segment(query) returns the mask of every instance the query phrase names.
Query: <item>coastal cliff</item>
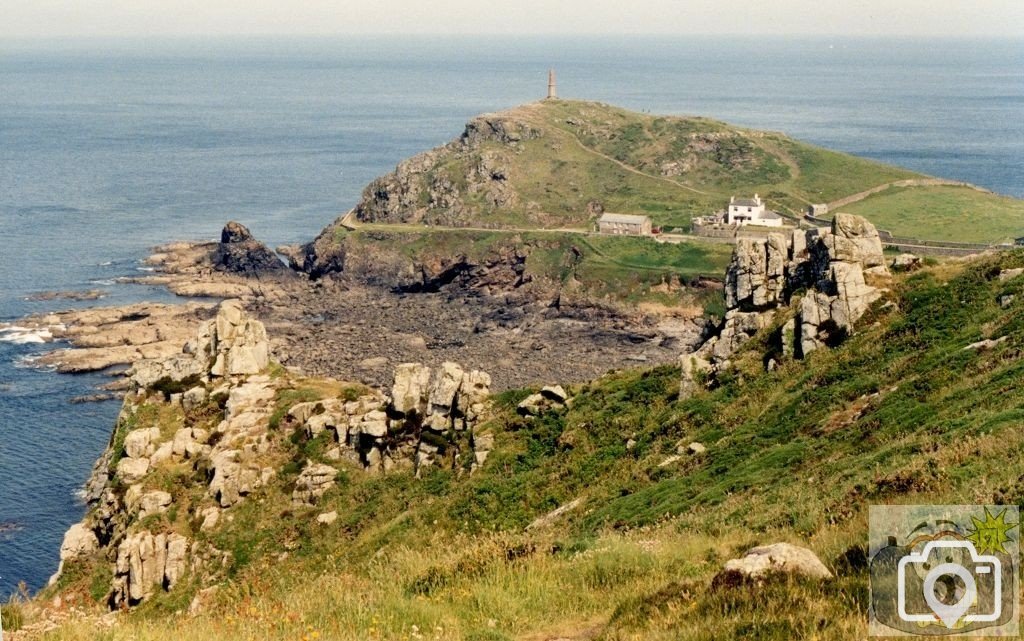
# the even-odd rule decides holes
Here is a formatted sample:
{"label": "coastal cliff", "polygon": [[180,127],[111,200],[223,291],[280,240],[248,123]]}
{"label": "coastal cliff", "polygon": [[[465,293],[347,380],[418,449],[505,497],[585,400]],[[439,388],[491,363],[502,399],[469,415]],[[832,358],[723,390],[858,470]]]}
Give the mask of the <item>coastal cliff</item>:
{"label": "coastal cliff", "polygon": [[84,572],[91,573],[92,596],[116,609],[139,604],[158,592],[194,595],[229,576],[239,559],[217,545],[217,531],[233,518],[232,507],[269,493],[287,494],[293,510],[313,512],[320,498],[348,473],[377,474],[406,470],[417,476],[429,467],[438,466],[468,474],[487,459],[494,437],[479,427],[487,416],[491,380],[487,374],[447,362],[435,371],[416,362],[398,366],[390,390],[379,390],[329,379],[313,379],[287,372],[270,360],[268,336],[262,323],[249,317],[237,301],[226,301],[176,357],[136,362],[129,375],[131,384],[109,444],[86,486],[87,514],[66,535],[60,551],[61,566],[49,583],[63,591]]}

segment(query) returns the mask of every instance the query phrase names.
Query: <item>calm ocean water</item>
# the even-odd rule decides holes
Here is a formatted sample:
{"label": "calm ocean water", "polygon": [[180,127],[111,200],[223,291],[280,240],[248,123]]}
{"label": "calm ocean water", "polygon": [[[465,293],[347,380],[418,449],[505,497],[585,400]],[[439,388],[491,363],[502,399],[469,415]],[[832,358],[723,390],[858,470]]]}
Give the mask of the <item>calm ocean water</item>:
{"label": "calm ocean water", "polygon": [[[50,43],[0,42],[0,321],[66,305],[24,301],[32,291],[99,288],[112,292],[105,304],[167,297],[163,292],[143,287],[109,286],[110,279],[135,272],[148,246],[177,238],[214,238],[225,220],[240,219],[269,244],[306,240],[356,201],[363,186],[405,157],[455,137],[468,117],[543,97],[548,66],[557,67],[560,94],[656,112],[705,115],[748,126],[780,130],[807,141],[1024,197],[1024,41],[765,40],[741,45],[712,38],[389,38],[180,40]],[[84,510],[75,495],[107,441],[119,404],[69,405],[70,397],[88,392],[101,376],[65,377],[20,366],[44,346],[0,344],[0,595],[23,581],[36,590],[55,569],[62,533]]]}

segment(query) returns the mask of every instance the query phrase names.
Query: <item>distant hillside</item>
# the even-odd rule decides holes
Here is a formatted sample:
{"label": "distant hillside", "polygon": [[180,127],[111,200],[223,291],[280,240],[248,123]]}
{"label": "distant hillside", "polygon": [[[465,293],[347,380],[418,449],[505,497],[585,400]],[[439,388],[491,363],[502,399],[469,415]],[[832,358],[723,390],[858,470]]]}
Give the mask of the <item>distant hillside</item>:
{"label": "distant hillside", "polygon": [[472,119],[458,140],[403,161],[395,171],[370,183],[356,209],[357,219],[367,222],[412,223],[452,226],[504,226],[538,228],[585,227],[602,211],[650,214],[657,225],[687,227],[690,218],[720,209],[731,195],[763,195],[776,210],[799,215],[808,203],[828,202],[884,183],[921,176],[912,172],[805,144],[779,133],[751,130],[704,118],[659,116],[632,112],[599,103],[555,100],[534,103]]}

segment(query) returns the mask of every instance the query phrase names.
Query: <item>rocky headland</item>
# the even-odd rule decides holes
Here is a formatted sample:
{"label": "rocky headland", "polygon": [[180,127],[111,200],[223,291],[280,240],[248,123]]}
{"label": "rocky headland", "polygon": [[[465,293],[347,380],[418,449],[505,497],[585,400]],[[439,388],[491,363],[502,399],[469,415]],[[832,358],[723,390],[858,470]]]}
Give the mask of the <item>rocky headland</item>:
{"label": "rocky headland", "polygon": [[[173,356],[137,361],[129,373],[129,389],[108,447],[98,461],[86,486],[87,516],[68,530],[60,550],[61,565],[50,584],[59,584],[68,565],[108,565],[109,584],[102,587],[111,610],[137,605],[158,591],[170,591],[186,575],[204,588],[222,581],[232,555],[213,544],[220,523],[235,518],[232,509],[279,475],[290,476],[291,503],[294,510],[311,510],[346,469],[369,474],[443,466],[468,474],[485,462],[494,442],[493,435],[479,427],[488,414],[491,380],[489,374],[447,361],[434,370],[419,363],[403,363],[394,369],[390,388],[376,389],[332,379],[312,379],[283,369],[269,359],[270,344],[263,324],[247,315],[237,299],[221,303],[215,316],[199,325],[193,336]],[[168,491],[167,478],[175,478],[174,494]],[[330,514],[320,514],[317,520],[330,523]]]}

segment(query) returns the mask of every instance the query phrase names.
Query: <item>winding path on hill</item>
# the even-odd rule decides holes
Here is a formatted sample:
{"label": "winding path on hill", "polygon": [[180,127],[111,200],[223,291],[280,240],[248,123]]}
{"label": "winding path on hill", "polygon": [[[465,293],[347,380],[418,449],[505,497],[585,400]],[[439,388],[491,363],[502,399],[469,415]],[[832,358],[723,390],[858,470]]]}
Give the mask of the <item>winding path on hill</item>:
{"label": "winding path on hill", "polygon": [[572,130],[557,128],[569,135],[578,146],[586,152],[601,158],[616,165],[626,171],[646,178],[661,181],[692,192],[706,196],[713,196],[715,195],[684,184],[666,177],[650,174],[642,171],[615,158],[607,155],[586,145]]}

